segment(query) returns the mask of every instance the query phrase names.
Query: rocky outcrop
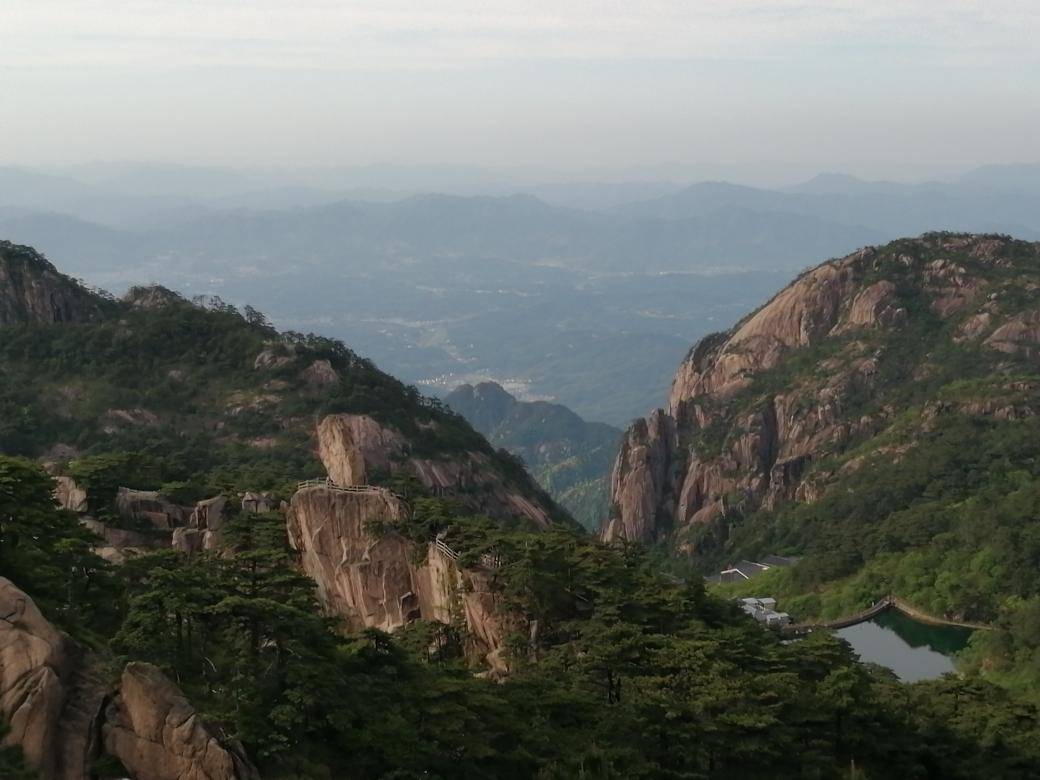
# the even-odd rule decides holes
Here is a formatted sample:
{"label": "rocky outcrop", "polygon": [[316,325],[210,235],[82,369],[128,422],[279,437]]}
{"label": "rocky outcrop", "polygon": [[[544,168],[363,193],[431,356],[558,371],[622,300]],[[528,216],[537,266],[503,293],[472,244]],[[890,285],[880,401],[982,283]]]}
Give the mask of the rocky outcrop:
{"label": "rocky outcrop", "polygon": [[197,502],[188,519],[187,526],[175,528],[172,533],[171,542],[173,549],[189,553],[217,549],[220,545],[220,536],[229,515],[228,498],[223,495]]}
{"label": "rocky outcrop", "polygon": [[138,427],[154,427],[159,424],[159,417],[152,412],[145,409],[136,408],[134,409],[111,409],[106,411],[101,418],[104,423],[102,430],[108,434],[113,434],[126,429]]}
{"label": "rocky outcrop", "polygon": [[241,506],[244,512],[253,514],[257,514],[274,511],[280,508],[280,503],[274,496],[269,493],[246,492],[242,497]]}
{"label": "rocky outcrop", "polygon": [[267,347],[258,354],[254,361],[254,369],[259,371],[279,369],[294,362],[296,358],[295,352],[289,346],[279,343],[274,343]]}
{"label": "rocky outcrop", "polygon": [[215,532],[221,531],[226,519],[228,504],[227,498],[223,496],[218,496],[213,498],[198,501],[189,518],[189,526],[193,528]]}
{"label": "rocky outcrop", "polygon": [[407,622],[414,605],[408,601],[416,593],[409,558],[411,545],[395,534],[374,535],[369,532],[373,525],[404,520],[408,508],[388,491],[374,489],[363,492],[350,492],[315,487],[298,491],[291,500],[288,524],[290,544],[300,552],[303,569],[316,582],[319,599],[328,612],[343,618],[356,628],[376,627],[389,631]]}
{"label": "rocky outcrop", "polygon": [[448,623],[463,619],[468,630],[473,655],[484,659],[494,669],[505,670],[503,651],[505,628],[488,571],[462,569],[445,549],[433,542],[418,546],[387,527],[406,520],[409,508],[392,493],[376,488],[356,492],[316,485],[296,492],[289,506],[288,525],[290,544],[300,553],[303,570],[316,582],[319,600],[327,612],[342,619],[352,629],[375,627],[389,632],[415,620],[422,619]]}
{"label": "rocky outcrop", "polygon": [[668,495],[673,479],[673,458],[677,445],[674,421],[661,410],[657,410],[645,420],[639,420],[629,429],[622,442],[612,476],[611,493],[615,500],[615,512],[604,528],[602,535],[606,542],[623,540],[646,542],[653,541],[658,530],[656,522],[659,513],[668,512],[674,508]]}
{"label": "rocky outcrop", "polygon": [[136,531],[118,528],[109,525],[92,517],[82,517],[80,523],[98,537],[99,543],[95,545],[94,552],[109,562],[119,564],[123,563],[128,555],[135,555],[165,546],[166,538],[162,535],[149,535]]}
{"label": "rocky outcrop", "polygon": [[57,504],[63,509],[79,514],[88,512],[87,494],[86,490],[80,487],[70,476],[55,476],[54,480],[55,484],[54,494]]}
{"label": "rocky outcrop", "polygon": [[56,628],[41,614],[33,601],[8,580],[0,577],[0,715],[11,727],[3,745],[19,745],[29,766],[36,770],[42,780],[85,780],[91,763],[103,750],[121,761],[135,780],[253,780],[258,776],[240,750],[229,748],[213,737],[176,686],[152,665],[132,663],[125,668],[119,686],[111,685],[98,662]]}
{"label": "rocky outcrop", "polygon": [[148,286],[132,286],[123,297],[123,302],[136,309],[151,310],[160,310],[171,306],[188,304],[187,300],[178,293],[160,285],[152,285]]}
{"label": "rocky outcrop", "polygon": [[1009,354],[1019,354],[1030,360],[1035,360],[1040,357],[1040,310],[1035,310],[1016,315],[994,330],[990,336],[985,340],[985,344],[991,348]]}
{"label": "rocky outcrop", "polygon": [[60,273],[43,257],[30,248],[0,240],[0,326],[26,323],[41,324],[92,322],[102,319],[112,304],[88,290],[74,280]]}
{"label": "rocky outcrop", "polygon": [[163,499],[159,492],[136,490],[120,486],[117,493],[116,500],[117,511],[123,518],[138,522],[146,522],[158,530],[167,530],[186,525],[192,510]]}
{"label": "rocky outcrop", "polygon": [[330,478],[339,485],[362,485],[367,483],[370,470],[377,469],[385,471],[389,470],[392,459],[403,456],[407,449],[407,442],[401,434],[382,426],[370,416],[341,414],[325,417],[317,428],[319,454]]}
{"label": "rocky outcrop", "polygon": [[118,694],[106,707],[102,732],[105,751],[119,760],[136,780],[250,780],[259,776],[241,752],[221,743],[206,726],[175,684],[153,665],[141,663],[130,663],[123,670]]}
{"label": "rocky outcrop", "polygon": [[55,777],[58,770],[58,721],[65,703],[66,690],[63,681],[72,670],[74,649],[70,640],[47,621],[30,598],[7,579],[0,577],[0,713],[12,728],[3,744],[20,746],[29,765],[35,768],[45,780]]}
{"label": "rocky outcrop", "polygon": [[410,443],[399,431],[381,425],[370,416],[341,414],[325,417],[318,426],[319,455],[332,481],[343,486],[367,484],[374,472],[411,474],[433,493],[452,495],[475,511],[501,518],[524,518],[543,528],[551,523],[548,507],[530,490],[525,491],[505,478],[496,468],[490,457],[482,452],[461,452],[449,458],[416,457],[412,455]]}
{"label": "rocky outcrop", "polygon": [[301,373],[301,377],[307,385],[313,388],[323,388],[334,384],[339,381],[339,376],[332,366],[330,361],[325,359],[315,361]]}
{"label": "rocky outcrop", "polygon": [[[725,518],[732,512],[774,507],[781,501],[812,501],[823,492],[821,474],[813,474],[814,465],[842,452],[849,442],[879,433],[895,410],[878,404],[868,416],[851,411],[876,393],[888,346],[913,317],[951,345],[976,341],[993,351],[1035,362],[1040,355],[1040,311],[1016,311],[1022,287],[1038,283],[1008,276],[1023,255],[1040,256],[1040,247],[1002,238],[936,234],[879,248],[868,248],[808,271],[730,331],[706,337],[690,351],[673,380],[668,407],[633,425],[624,438],[612,475],[611,514],[600,527],[603,539],[650,542]],[[1029,412],[1028,403],[960,403],[962,411],[1013,419]],[[924,359],[914,370],[912,381],[924,381],[937,369]],[[759,377],[774,368],[787,379],[754,384]],[[797,351],[803,363],[791,368],[784,362]],[[814,365],[804,356],[816,354]]]}

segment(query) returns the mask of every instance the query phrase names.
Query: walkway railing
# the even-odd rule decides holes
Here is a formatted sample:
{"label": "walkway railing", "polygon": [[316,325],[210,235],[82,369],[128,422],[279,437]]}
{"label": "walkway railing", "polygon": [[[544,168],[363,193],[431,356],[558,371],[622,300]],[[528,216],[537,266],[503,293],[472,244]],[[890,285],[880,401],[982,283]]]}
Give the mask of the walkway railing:
{"label": "walkway railing", "polygon": [[370,485],[340,485],[326,478],[316,478],[299,482],[296,489],[300,490],[315,487],[319,487],[341,492],[356,493],[371,493],[375,492],[386,493],[391,493],[388,489],[382,487]]}
{"label": "walkway railing", "polygon": [[[462,555],[440,538],[436,538],[433,543],[436,548],[443,554],[451,560],[457,562]],[[501,567],[501,559],[500,555],[492,553],[484,553],[478,559],[479,565],[488,569],[496,569]]]}
{"label": "walkway railing", "polygon": [[993,626],[963,621],[958,621],[930,615],[917,609],[895,596],[889,595],[876,602],[870,607],[855,613],[829,621],[814,623],[805,623],[790,625],[783,629],[784,633],[800,636],[821,629],[839,629],[865,622],[891,608],[895,609],[920,622],[933,624],[967,628],[975,630],[993,630]]}
{"label": "walkway railing", "polygon": [[434,541],[434,545],[440,552],[453,561],[459,560],[460,554],[440,539],[439,538]]}

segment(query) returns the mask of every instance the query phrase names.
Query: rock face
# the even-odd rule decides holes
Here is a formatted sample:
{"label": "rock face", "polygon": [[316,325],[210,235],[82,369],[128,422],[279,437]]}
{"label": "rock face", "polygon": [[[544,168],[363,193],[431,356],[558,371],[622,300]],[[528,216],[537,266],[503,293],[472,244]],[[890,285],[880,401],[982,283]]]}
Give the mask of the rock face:
{"label": "rock face", "polygon": [[543,528],[551,523],[548,509],[529,487],[526,491],[511,483],[495,470],[490,457],[481,452],[463,452],[451,458],[425,458],[412,456],[410,443],[402,434],[391,428],[383,426],[369,416],[340,414],[325,417],[318,426],[319,455],[331,479],[339,486],[364,485],[376,470],[386,473],[410,473],[435,493],[452,495],[475,511],[501,518],[524,518]]}
{"label": "rock face", "polygon": [[69,639],[46,620],[31,599],[7,579],[0,577],[0,712],[12,729],[3,744],[19,744],[29,765],[37,769],[45,780],[54,777],[57,771],[58,739],[58,720],[65,702],[66,689],[63,681],[71,671],[73,647]]}
{"label": "rock face", "polygon": [[[1034,270],[1040,246],[999,237],[934,234],[877,248],[868,248],[808,271],[730,331],[706,337],[690,351],[676,373],[667,407],[632,425],[624,439],[612,475],[611,514],[600,527],[603,539],[648,542],[669,538],[677,549],[687,550],[691,529],[722,521],[733,511],[745,512],[791,500],[810,500],[819,495],[822,473],[809,473],[826,456],[842,452],[851,441],[866,439],[885,428],[894,409],[880,404],[868,415],[853,411],[886,389],[879,377],[898,351],[897,335],[906,327],[927,325],[935,344],[958,344],[981,350],[998,372],[1003,355],[1034,361],[1040,356],[1040,313],[1020,310],[1022,284],[1040,291]],[[913,382],[933,371],[925,354]]]}
{"label": "rock face", "polygon": [[136,780],[253,780],[258,776],[243,754],[217,742],[175,685],[152,665],[132,663],[125,668],[115,696],[112,685],[97,671],[87,655],[43,616],[32,600],[8,580],[0,577],[0,715],[11,727],[3,745],[19,745],[27,762],[43,780],[85,780],[91,760],[103,751],[119,759]]}
{"label": "rock face", "polygon": [[178,293],[160,285],[152,285],[148,286],[132,286],[122,298],[123,302],[136,309],[153,310],[158,310],[186,302],[185,298]]}
{"label": "rock face", "polygon": [[155,667],[149,664],[133,663],[127,665],[122,675],[119,692],[106,708],[102,733],[105,751],[120,760],[136,780],[233,780],[258,777],[255,770],[242,755],[221,744],[204,725],[194,709],[175,685]]}
{"label": "rock face", "polygon": [[191,512],[189,508],[177,505],[163,499],[158,492],[137,490],[121,487],[118,491],[116,499],[117,511],[125,518],[138,521],[146,521],[158,530],[169,530],[186,524]]}
{"label": "rock face", "polygon": [[334,384],[339,380],[339,376],[332,366],[329,360],[324,359],[315,361],[307,368],[303,371],[301,375],[307,385],[318,388],[323,387],[327,387]]}
{"label": "rock face", "polygon": [[664,498],[672,477],[672,460],[676,445],[674,420],[658,409],[645,420],[639,420],[629,429],[622,442],[612,476],[611,493],[617,500],[616,510],[601,533],[605,541],[630,540],[648,540],[654,537],[658,510],[671,510],[671,505],[665,503]]}
{"label": "rock face", "polygon": [[214,549],[219,545],[220,532],[224,525],[227,515],[228,506],[227,497],[218,496],[197,502],[189,517],[187,526],[175,528],[172,534],[172,548],[186,552],[195,552]]}
{"label": "rock face", "polygon": [[1040,309],[1023,313],[1011,318],[1005,323],[993,331],[985,341],[986,345],[999,351],[1010,354],[1020,354],[1032,361],[1036,361],[1040,356]]}
{"label": "rock face", "polygon": [[246,492],[243,496],[241,504],[242,510],[247,513],[258,514],[273,511],[279,508],[279,503],[272,494],[266,493]]}
{"label": "rock face", "polygon": [[88,322],[102,319],[107,303],[70,278],[59,273],[47,260],[30,248],[0,240],[0,325],[27,323],[43,324]]}
{"label": "rock face", "polygon": [[296,493],[289,507],[289,543],[300,552],[303,569],[317,584],[319,599],[328,612],[345,618],[356,628],[373,626],[388,631],[407,622],[409,613],[416,606],[408,601],[415,593],[409,559],[411,545],[395,534],[375,538],[367,532],[369,525],[380,521],[389,522],[403,519],[407,513],[407,507],[389,492],[377,489],[364,492],[347,492],[321,488],[307,488]]}
{"label": "rock face", "polygon": [[450,555],[433,543],[420,548],[397,533],[377,531],[377,524],[403,520],[409,511],[402,501],[386,491],[375,488],[359,492],[317,486],[300,489],[291,500],[288,522],[290,544],[300,552],[303,569],[316,582],[319,599],[329,614],[342,618],[353,630],[372,626],[390,632],[418,618],[451,624],[456,617],[464,620],[472,638],[473,654],[485,658],[493,669],[503,670],[502,650],[505,632],[487,571],[460,569]]}
{"label": "rock face", "polygon": [[86,490],[78,486],[74,480],[67,476],[54,476],[55,488],[54,493],[57,504],[64,509],[79,514],[84,513],[88,511]]}

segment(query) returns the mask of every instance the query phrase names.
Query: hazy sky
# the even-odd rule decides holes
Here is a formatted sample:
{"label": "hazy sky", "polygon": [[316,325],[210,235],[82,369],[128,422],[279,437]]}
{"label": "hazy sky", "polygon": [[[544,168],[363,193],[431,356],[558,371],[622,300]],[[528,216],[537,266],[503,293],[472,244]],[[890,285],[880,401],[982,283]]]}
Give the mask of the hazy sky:
{"label": "hazy sky", "polygon": [[763,161],[881,175],[1040,158],[1040,3],[1035,0],[779,0],[772,2],[705,0],[485,0],[0,0],[0,162],[32,164],[125,159],[234,164],[468,163],[485,165],[620,166],[666,162],[752,164]]}

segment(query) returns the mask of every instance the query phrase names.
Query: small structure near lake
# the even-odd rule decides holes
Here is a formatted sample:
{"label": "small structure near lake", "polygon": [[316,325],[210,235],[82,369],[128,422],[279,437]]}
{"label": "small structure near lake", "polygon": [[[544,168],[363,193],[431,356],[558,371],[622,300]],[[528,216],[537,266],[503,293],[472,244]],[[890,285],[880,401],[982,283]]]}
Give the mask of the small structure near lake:
{"label": "small structure near lake", "polygon": [[744,612],[769,628],[782,629],[792,622],[789,613],[776,611],[776,600],[769,597],[757,598],[750,597],[740,599],[741,608]]}

